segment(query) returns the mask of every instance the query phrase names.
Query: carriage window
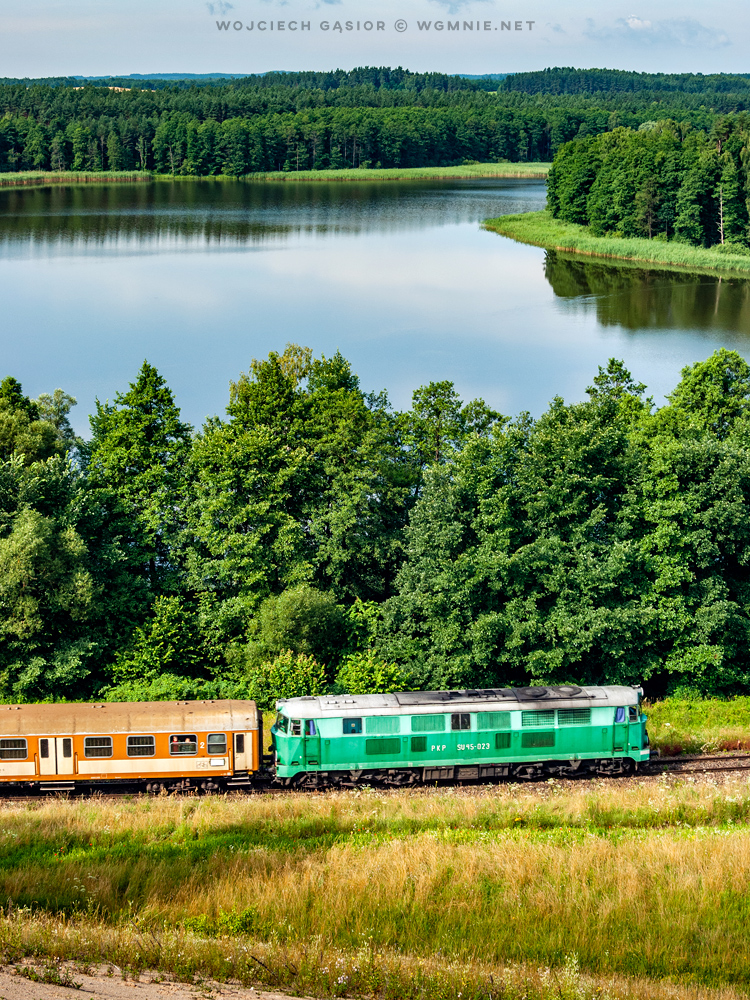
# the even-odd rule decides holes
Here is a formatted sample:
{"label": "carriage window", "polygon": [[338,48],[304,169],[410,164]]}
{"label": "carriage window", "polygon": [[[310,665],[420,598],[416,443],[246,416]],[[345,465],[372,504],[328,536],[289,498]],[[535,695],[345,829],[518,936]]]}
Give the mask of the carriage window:
{"label": "carriage window", "polygon": [[193,734],[179,734],[170,736],[170,755],[195,755],[197,752],[197,737]]}
{"label": "carriage window", "polygon": [[347,735],[358,734],[362,733],[362,718],[349,718],[343,720],[343,734]]}
{"label": "carriage window", "polygon": [[235,734],[235,752],[238,754],[244,754],[245,750],[245,745],[244,734]]}
{"label": "carriage window", "polygon": [[452,714],[451,719],[451,728],[453,731],[462,730],[470,730],[470,714],[456,713],[458,714]]}
{"label": "carriage window", "polygon": [[39,742],[39,748],[40,758],[44,759],[49,757],[49,739],[45,738],[41,738]]}
{"label": "carriage window", "polygon": [[63,738],[63,758],[72,758],[72,738]]}
{"label": "carriage window", "polygon": [[225,733],[214,733],[207,736],[207,748],[209,754],[226,754],[227,750],[227,741]]}
{"label": "carriage window", "polygon": [[113,752],[112,737],[85,737],[84,742],[84,753],[86,758],[107,758],[112,757]]}
{"label": "carriage window", "polygon": [[130,757],[140,756],[151,757],[155,755],[155,736],[127,736],[127,755]]}
{"label": "carriage window", "polygon": [[9,738],[7,739],[0,739],[0,760],[22,760],[27,758],[27,743],[26,739],[17,739]]}

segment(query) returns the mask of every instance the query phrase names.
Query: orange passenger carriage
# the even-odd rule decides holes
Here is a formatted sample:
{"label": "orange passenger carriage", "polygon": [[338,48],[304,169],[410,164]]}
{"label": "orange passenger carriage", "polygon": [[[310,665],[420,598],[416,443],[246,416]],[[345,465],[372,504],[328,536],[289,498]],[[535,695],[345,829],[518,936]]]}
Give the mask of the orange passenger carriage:
{"label": "orange passenger carriage", "polygon": [[213,791],[252,786],[261,766],[262,716],[253,701],[220,700],[185,702],[79,704],[72,703],[0,706],[0,787],[5,791],[50,791],[130,788],[155,792],[193,789]]}

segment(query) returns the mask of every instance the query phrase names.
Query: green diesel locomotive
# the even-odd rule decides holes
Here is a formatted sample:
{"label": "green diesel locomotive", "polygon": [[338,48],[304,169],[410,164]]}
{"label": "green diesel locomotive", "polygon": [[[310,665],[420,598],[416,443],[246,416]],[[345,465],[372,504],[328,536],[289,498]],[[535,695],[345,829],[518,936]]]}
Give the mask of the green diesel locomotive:
{"label": "green diesel locomotive", "polygon": [[277,719],[271,731],[277,782],[302,787],[352,786],[360,783],[401,786],[448,781],[489,781],[502,778],[531,779],[545,776],[620,775],[629,774],[651,757],[645,717],[641,712],[642,689],[628,686],[585,687],[553,686],[498,689],[410,692],[376,695],[302,697],[277,701]]}

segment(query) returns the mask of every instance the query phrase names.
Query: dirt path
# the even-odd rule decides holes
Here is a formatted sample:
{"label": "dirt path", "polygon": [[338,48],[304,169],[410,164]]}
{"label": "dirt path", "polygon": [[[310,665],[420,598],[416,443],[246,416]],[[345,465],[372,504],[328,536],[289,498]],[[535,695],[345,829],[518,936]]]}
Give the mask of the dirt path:
{"label": "dirt path", "polygon": [[[37,981],[17,972],[14,966],[0,968],[0,1000],[72,1000],[78,996],[83,1000],[302,1000],[286,995],[208,981],[192,985],[164,980],[154,974],[146,974],[137,982],[123,979],[116,968],[111,974],[106,966],[90,971],[89,975],[77,972],[72,964],[66,963],[52,967],[25,963],[18,968],[43,981]],[[57,979],[61,982],[50,982]]]}

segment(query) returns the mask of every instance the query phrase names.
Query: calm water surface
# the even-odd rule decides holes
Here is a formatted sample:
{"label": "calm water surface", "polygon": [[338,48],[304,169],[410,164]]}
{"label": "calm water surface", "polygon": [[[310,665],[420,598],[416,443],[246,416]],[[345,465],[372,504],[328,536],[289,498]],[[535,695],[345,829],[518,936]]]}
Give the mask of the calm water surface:
{"label": "calm water surface", "polygon": [[465,400],[479,395],[505,413],[541,412],[555,394],[576,401],[609,356],[621,357],[658,400],[676,384],[680,369],[725,344],[750,358],[750,282],[569,260],[480,230],[484,218],[543,207],[544,182],[509,180],[422,183],[250,184],[209,180],[0,192],[0,374],[13,373],[33,396],[60,386],[79,398],[75,424],[84,433],[95,396],[110,399],[133,379],[144,357],[157,366],[172,387],[186,419],[197,425],[226,406],[229,382],[255,358],[295,341],[328,355],[339,349],[352,361],[365,389],[387,389],[395,406],[408,406],[413,389],[429,380],[452,379]]}

